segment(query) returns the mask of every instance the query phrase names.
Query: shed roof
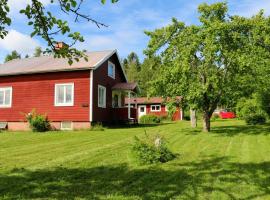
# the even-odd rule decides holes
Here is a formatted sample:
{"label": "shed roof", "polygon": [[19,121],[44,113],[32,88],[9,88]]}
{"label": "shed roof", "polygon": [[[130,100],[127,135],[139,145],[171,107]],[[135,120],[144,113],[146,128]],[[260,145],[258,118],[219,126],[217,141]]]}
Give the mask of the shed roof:
{"label": "shed roof", "polygon": [[[140,104],[161,104],[165,103],[165,99],[162,97],[149,97],[151,98],[145,97],[134,97],[136,98],[131,98],[130,101],[131,104],[137,104],[135,103]],[[178,96],[176,97],[176,101],[181,101],[182,97]],[[129,99],[127,98],[125,98],[125,104],[128,104]],[[169,101],[169,98],[168,99]]]}
{"label": "shed roof", "polygon": [[107,59],[117,52],[116,50],[106,50],[108,51],[103,51],[87,52],[86,54],[88,57],[88,61],[85,61],[83,58],[78,62],[75,61],[72,65],[69,65],[67,59],[59,58],[54,58],[52,55],[37,57],[13,60],[6,63],[0,65],[0,76],[16,75],[25,74],[44,73],[48,72],[67,71],[71,71],[87,69],[94,69],[103,63]]}
{"label": "shed roof", "polygon": [[114,90],[121,90],[132,91],[137,93],[141,91],[140,90],[137,84],[138,83],[118,83],[111,88]]}

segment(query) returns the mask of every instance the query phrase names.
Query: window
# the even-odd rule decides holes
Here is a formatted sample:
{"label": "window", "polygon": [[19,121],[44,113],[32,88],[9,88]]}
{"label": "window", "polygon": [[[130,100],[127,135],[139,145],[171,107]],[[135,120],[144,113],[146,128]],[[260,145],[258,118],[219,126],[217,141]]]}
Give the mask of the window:
{"label": "window", "polygon": [[106,108],[106,88],[104,86],[98,85],[98,107],[105,108]]}
{"label": "window", "polygon": [[0,108],[6,108],[11,107],[12,101],[12,87],[2,87],[4,88],[0,88]]}
{"label": "window", "polygon": [[65,84],[56,84],[55,87],[55,106],[73,106],[74,104],[74,83],[67,83]]}
{"label": "window", "polygon": [[72,122],[61,122],[61,126],[60,129],[63,130],[72,130],[73,129],[73,125]]}
{"label": "window", "polygon": [[108,63],[108,76],[114,79],[115,79],[115,65],[113,63],[109,62]]}
{"label": "window", "polygon": [[157,112],[161,111],[161,106],[159,105],[151,105],[151,111],[153,112]]}

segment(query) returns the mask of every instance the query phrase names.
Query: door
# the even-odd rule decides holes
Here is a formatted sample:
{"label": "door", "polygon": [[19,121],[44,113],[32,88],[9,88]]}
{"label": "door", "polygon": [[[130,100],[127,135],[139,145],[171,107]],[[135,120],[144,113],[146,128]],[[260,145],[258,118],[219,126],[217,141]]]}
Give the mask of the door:
{"label": "door", "polygon": [[144,115],[146,115],[146,106],[144,105],[139,105],[138,108],[138,116],[139,118]]}

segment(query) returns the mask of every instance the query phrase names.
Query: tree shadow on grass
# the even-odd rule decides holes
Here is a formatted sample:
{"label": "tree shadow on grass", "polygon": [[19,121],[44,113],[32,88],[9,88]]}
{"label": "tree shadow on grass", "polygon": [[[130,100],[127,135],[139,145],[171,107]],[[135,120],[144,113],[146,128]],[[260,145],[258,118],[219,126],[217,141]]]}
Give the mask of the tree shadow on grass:
{"label": "tree shadow on grass", "polygon": [[57,168],[49,170],[39,170],[33,171],[25,169],[15,169],[8,174],[0,174],[0,198],[11,199],[73,199],[78,198],[93,199],[110,198],[119,199],[123,198],[132,199],[142,199],[146,200],[178,198],[189,199],[193,200],[204,197],[209,199],[209,197],[213,192],[227,199],[239,199],[246,200],[270,196],[270,162],[258,163],[250,163],[242,164],[229,162],[228,158],[224,157],[216,158],[212,157],[196,162],[192,162],[176,164],[172,162],[167,164],[172,167],[168,170],[163,169],[159,166],[150,166],[146,168],[131,169],[126,165],[103,166],[90,168],[77,168],[73,169],[63,168]]}
{"label": "tree shadow on grass", "polygon": [[247,125],[229,126],[215,127],[212,128],[211,133],[216,134],[218,134],[224,136],[233,136],[241,134],[254,135],[266,135],[270,134],[270,124],[266,124],[264,125],[259,125],[255,126]]}
{"label": "tree shadow on grass", "polygon": [[122,129],[129,128],[144,128],[155,127],[167,125],[171,124],[173,123],[167,122],[161,122],[163,123],[151,124],[126,124],[118,125],[120,124],[116,125],[118,124],[114,125],[108,125],[107,128],[112,129],[119,129],[124,128]]}

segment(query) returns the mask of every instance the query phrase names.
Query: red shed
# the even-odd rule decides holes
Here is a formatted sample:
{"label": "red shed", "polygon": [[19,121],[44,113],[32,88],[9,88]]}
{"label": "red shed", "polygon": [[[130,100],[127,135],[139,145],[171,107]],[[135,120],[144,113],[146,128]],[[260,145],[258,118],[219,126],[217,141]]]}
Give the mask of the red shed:
{"label": "red shed", "polygon": [[[53,126],[57,129],[73,129],[86,128],[90,127],[92,122],[109,122],[127,120],[136,118],[136,112],[134,108],[125,108],[124,98],[126,93],[136,93],[138,89],[136,84],[130,85],[127,80],[116,50],[106,51],[91,52],[87,53],[88,63],[82,59],[70,66],[66,59],[56,59],[51,56],[45,56],[30,58],[13,60],[4,64],[0,65],[0,124],[7,124],[7,127],[12,130],[28,130],[28,125],[25,119],[25,115],[35,108],[38,113],[47,115]],[[118,88],[112,89],[120,83],[129,87],[122,90]]]}
{"label": "red shed", "polygon": [[[152,114],[154,115],[167,117],[168,116],[168,112],[165,102],[166,104],[166,99],[165,99],[161,97],[149,97],[151,98],[143,97],[139,97],[135,98],[126,98],[125,101],[126,106],[132,105],[130,106],[137,109],[137,117],[139,118],[144,115],[148,114]],[[183,112],[179,104],[181,100],[181,98],[179,95],[175,100],[177,106],[176,107],[176,111],[173,116],[173,120],[175,121],[179,120],[183,120]]]}

